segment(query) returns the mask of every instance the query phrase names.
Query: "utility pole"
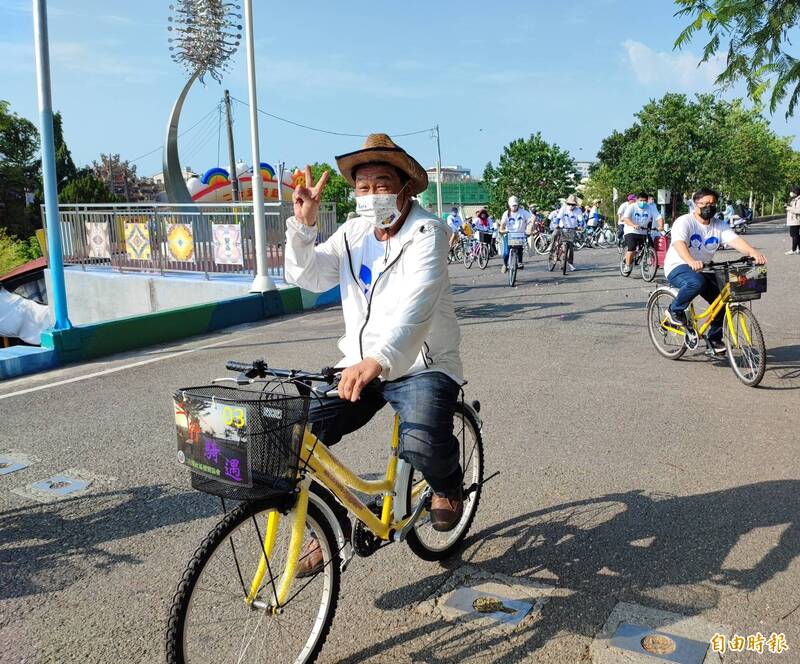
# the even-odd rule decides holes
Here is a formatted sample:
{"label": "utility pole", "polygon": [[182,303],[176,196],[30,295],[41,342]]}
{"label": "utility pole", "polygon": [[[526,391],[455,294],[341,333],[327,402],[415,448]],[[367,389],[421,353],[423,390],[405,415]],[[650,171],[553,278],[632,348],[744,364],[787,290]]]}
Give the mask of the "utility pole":
{"label": "utility pole", "polygon": [[239,201],[239,189],[238,176],[236,172],[236,164],[234,146],[232,124],[232,115],[229,91],[226,89],[224,92],[224,101],[226,110],[227,128],[227,135],[230,173],[230,180],[232,188],[232,199],[235,203]]}
{"label": "utility pole", "polygon": [[49,52],[49,45],[46,0],[33,0],[33,20],[35,47],[35,60],[39,111],[45,210],[47,225],[48,262],[51,273],[52,292],[47,293],[54,306],[54,329],[59,330],[72,328],[68,316],[67,299],[66,295],[56,173]]}
{"label": "utility pole", "polygon": [[277,188],[278,202],[283,203],[282,184],[285,171],[285,162],[280,161],[277,167],[278,189]]}
{"label": "utility pole", "polygon": [[441,176],[441,158],[440,135],[438,123],[435,127],[436,140],[437,144],[437,162],[436,166],[437,178],[437,206],[438,216],[441,220],[443,217],[442,187]]}
{"label": "utility pole", "polygon": [[253,214],[254,236],[256,259],[256,273],[250,291],[262,293],[268,291],[276,290],[276,286],[267,273],[267,266],[266,227],[263,182],[260,171],[259,137],[258,128],[258,110],[256,88],[255,56],[254,51],[252,0],[244,0],[245,34],[247,62],[249,104],[251,132],[252,172]]}

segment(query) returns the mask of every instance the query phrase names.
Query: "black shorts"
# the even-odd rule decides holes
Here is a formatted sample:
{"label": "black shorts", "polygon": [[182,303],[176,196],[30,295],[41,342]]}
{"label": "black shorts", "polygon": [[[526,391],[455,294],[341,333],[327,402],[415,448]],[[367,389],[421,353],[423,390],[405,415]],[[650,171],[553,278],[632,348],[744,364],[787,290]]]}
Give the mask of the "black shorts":
{"label": "black shorts", "polygon": [[646,236],[633,233],[630,233],[624,236],[624,242],[625,246],[628,251],[636,251],[636,249],[644,244]]}

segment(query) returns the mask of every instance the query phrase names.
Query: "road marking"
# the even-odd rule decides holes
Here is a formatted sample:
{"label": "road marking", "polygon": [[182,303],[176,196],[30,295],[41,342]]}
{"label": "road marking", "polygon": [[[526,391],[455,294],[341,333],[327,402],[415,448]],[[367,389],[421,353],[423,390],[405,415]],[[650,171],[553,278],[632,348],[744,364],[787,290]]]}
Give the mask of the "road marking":
{"label": "road marking", "polygon": [[[160,361],[171,359],[198,351],[221,346],[253,336],[255,332],[226,339],[222,341],[179,351],[165,355],[142,360],[124,365],[45,384],[0,395],[0,400],[22,395],[98,377],[114,373]],[[275,327],[290,322],[295,322],[311,316],[314,312],[302,316],[288,319],[274,323],[270,327]]]}

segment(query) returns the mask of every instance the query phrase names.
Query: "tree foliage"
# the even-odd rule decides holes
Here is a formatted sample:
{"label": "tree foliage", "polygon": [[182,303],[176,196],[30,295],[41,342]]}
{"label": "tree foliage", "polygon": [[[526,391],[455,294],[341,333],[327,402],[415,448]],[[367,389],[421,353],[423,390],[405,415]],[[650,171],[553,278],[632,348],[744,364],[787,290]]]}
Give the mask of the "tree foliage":
{"label": "tree foliage", "polygon": [[340,223],[344,221],[348,213],[355,210],[355,201],[353,193],[353,189],[335,168],[324,162],[311,165],[312,176],[315,183],[326,169],[331,174],[322,196],[322,202],[336,202],[337,220]]}
{"label": "tree foliage", "polygon": [[489,193],[489,206],[493,215],[500,215],[507,208],[507,198],[513,195],[518,197],[522,206],[543,209],[555,207],[559,199],[575,191],[575,185],[579,180],[574,161],[567,151],[561,149],[555,144],[548,144],[538,131],[527,139],[522,138],[514,140],[505,147],[496,168],[490,161],[485,168],[483,178]]}
{"label": "tree foliage", "polygon": [[609,181],[619,190],[620,196],[642,190],[653,192],[659,188],[671,189],[674,197],[673,203],[677,205],[681,194],[688,194],[701,186],[717,187],[727,198],[748,200],[751,191],[760,199],[770,198],[773,194],[782,200],[797,170],[798,154],[791,148],[790,139],[776,136],[765,119],[757,110],[745,108],[741,100],[729,102],[710,95],[697,95],[693,100],[682,94],[668,94],[658,100],[648,102],[636,115],[634,125],[623,133],[615,132],[605,140],[598,156],[599,166],[588,183],[587,192],[608,188]]}
{"label": "tree foliage", "polygon": [[35,192],[39,186],[39,165],[38,158],[39,134],[34,124],[10,110],[9,102],[0,101],[0,224],[11,234],[27,237],[40,225],[37,208],[26,205],[26,192]]}
{"label": "tree foliage", "polygon": [[64,203],[117,203],[120,199],[111,192],[105,182],[98,179],[91,168],[85,168],[77,172],[75,177],[65,185],[59,194],[59,202]]}
{"label": "tree foliage", "polygon": [[794,28],[800,24],[800,2],[796,0],[675,0],[679,8],[677,15],[691,17],[691,21],[676,39],[675,47],[679,48],[690,42],[697,32],[705,29],[709,38],[704,47],[702,62],[706,62],[721,50],[723,38],[728,41],[726,67],[716,81],[727,88],[740,80],[745,80],[750,98],[758,103],[771,87],[770,108],[773,113],[778,104],[788,97],[787,118],[793,115],[800,97],[800,60],[786,52]]}

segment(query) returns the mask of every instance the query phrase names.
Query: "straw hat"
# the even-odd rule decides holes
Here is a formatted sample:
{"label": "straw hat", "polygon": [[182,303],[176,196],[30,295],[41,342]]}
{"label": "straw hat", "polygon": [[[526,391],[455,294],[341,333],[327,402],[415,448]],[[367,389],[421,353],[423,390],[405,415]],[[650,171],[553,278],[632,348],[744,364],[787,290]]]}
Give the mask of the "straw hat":
{"label": "straw hat", "polygon": [[371,163],[387,163],[394,166],[407,175],[410,180],[411,195],[416,195],[426,190],[428,186],[428,175],[419,163],[404,150],[395,144],[387,134],[377,133],[368,136],[362,149],[335,157],[337,165],[342,175],[351,186],[355,186],[354,171],[358,166]]}
{"label": "straw hat", "polygon": [[578,202],[576,197],[572,194],[571,194],[565,199],[565,204],[570,205],[578,205]]}

